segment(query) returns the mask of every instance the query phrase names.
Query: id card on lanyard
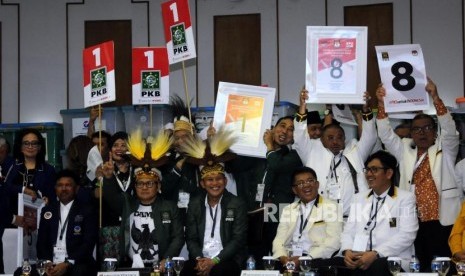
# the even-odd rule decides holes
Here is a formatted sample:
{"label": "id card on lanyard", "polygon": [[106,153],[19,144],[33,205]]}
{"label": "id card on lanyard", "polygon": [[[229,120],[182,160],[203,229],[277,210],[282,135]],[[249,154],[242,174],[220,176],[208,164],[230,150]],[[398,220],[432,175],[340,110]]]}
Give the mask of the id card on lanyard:
{"label": "id card on lanyard", "polygon": [[69,219],[69,212],[63,224],[61,224],[61,220],[60,218],[60,225],[61,225],[60,232],[57,243],[54,247],[53,250],[53,263],[57,264],[60,263],[64,262],[67,254],[66,253],[66,239],[64,236],[67,226]]}

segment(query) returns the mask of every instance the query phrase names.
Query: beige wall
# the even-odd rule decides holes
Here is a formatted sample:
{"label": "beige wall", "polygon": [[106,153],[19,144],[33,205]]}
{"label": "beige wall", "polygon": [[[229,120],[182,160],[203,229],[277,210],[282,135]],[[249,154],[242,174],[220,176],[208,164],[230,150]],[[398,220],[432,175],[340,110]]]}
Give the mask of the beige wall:
{"label": "beige wall", "polygon": [[[160,7],[161,0],[142,1],[134,0],[40,0],[4,0],[0,6],[0,20],[2,24],[2,107],[2,123],[62,121],[59,111],[65,108],[83,108],[82,83],[82,50],[84,46],[84,21],[91,20],[131,19],[133,28],[133,46],[164,45]],[[262,82],[279,90],[279,100],[297,103],[295,94],[304,83],[305,25],[343,25],[343,7],[347,5],[359,5],[385,3],[381,0],[219,0],[189,0],[196,37],[198,59],[186,62],[189,94],[197,100],[200,106],[213,106],[213,16],[248,13],[260,13],[262,21]],[[462,0],[412,0],[412,12],[409,0],[394,0],[394,40],[396,44],[421,43],[425,56],[427,73],[435,80],[447,105],[455,106],[455,98],[463,96],[463,51]],[[182,72],[180,65],[171,66],[170,85],[172,93],[184,95]],[[326,6],[328,10],[326,19]]]}

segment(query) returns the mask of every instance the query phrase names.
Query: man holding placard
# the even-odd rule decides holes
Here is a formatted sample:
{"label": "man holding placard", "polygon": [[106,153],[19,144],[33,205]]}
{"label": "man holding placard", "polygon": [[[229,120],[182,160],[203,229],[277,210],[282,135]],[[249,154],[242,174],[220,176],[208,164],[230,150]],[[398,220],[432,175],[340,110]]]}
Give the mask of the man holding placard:
{"label": "man holding placard", "polygon": [[419,229],[415,243],[415,250],[420,261],[421,271],[430,271],[429,265],[434,256],[450,256],[451,252],[448,246],[448,238],[453,224],[460,210],[462,197],[462,189],[456,185],[454,170],[454,166],[459,147],[459,136],[453,119],[438,94],[436,86],[429,77],[425,90],[431,97],[435,106],[440,129],[439,135],[436,121],[432,116],[424,114],[417,114],[412,121],[411,128],[411,138],[401,138],[396,135],[390,125],[384,106],[384,98],[387,92],[381,84],[376,91],[379,109],[377,116],[378,135],[388,151],[396,157],[400,164],[400,179],[399,188],[409,190],[415,193],[419,222]]}
{"label": "man holding placard", "polygon": [[319,192],[328,198],[342,204],[344,217],[348,215],[349,210],[353,195],[367,189],[367,182],[362,173],[363,163],[370,153],[377,139],[373,114],[366,104],[364,105],[363,121],[363,129],[361,137],[359,141],[353,139],[346,144],[344,129],[336,124],[331,124],[324,126],[321,139],[310,139],[307,130],[307,114],[305,110],[308,97],[308,91],[303,89],[300,94],[300,106],[294,122],[294,145],[301,159],[305,166],[313,168],[320,177],[320,185]]}

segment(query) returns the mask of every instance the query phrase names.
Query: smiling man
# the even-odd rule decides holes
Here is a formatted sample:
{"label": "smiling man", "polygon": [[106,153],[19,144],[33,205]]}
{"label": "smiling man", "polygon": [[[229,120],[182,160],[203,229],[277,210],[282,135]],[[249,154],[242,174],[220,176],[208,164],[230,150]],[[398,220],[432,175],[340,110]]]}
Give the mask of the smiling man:
{"label": "smiling man", "polygon": [[189,139],[186,143],[184,150],[188,156],[185,162],[200,165],[200,183],[205,192],[193,198],[189,203],[186,227],[186,241],[189,254],[189,259],[180,275],[239,275],[241,268],[245,262],[247,234],[247,205],[243,201],[226,190],[227,180],[225,173],[224,162],[231,160],[235,155],[228,150],[235,140],[231,137],[232,133],[221,128],[205,142],[200,139]]}
{"label": "smiling man", "polygon": [[[338,207],[336,203],[318,194],[319,183],[315,171],[307,167],[302,167],[297,169],[293,172],[292,181],[292,189],[299,200],[285,207],[281,216],[276,237],[273,242],[273,257],[279,259],[283,266],[290,261],[293,261],[298,268],[300,256],[310,256],[313,260],[330,258],[339,248],[340,242],[340,236],[342,229],[342,219],[338,212]],[[288,257],[288,249],[292,250],[292,258]]]}
{"label": "smiling man", "polygon": [[420,272],[431,272],[429,265],[434,256],[450,256],[451,252],[448,246],[448,239],[454,222],[459,213],[463,196],[462,187],[458,186],[455,178],[454,167],[459,148],[459,135],[454,121],[438,94],[437,87],[429,77],[425,90],[431,97],[436,110],[439,129],[435,120],[432,116],[425,114],[417,114],[411,122],[411,138],[401,138],[395,134],[390,125],[388,117],[384,109],[384,99],[386,92],[382,85],[378,86],[377,94],[379,110],[377,117],[378,135],[388,151],[396,157],[400,164],[400,188],[414,192],[418,209],[419,229],[415,243],[415,247],[421,266]]}
{"label": "smiling man", "polygon": [[157,168],[165,163],[168,158],[165,154],[171,143],[167,134],[162,132],[153,140],[158,142],[153,146],[146,144],[140,132],[133,133],[128,141],[128,148],[131,154],[131,163],[134,167],[135,183],[135,197],[121,190],[113,174],[114,166],[112,158],[102,166],[105,178],[103,188],[103,199],[115,212],[121,216],[121,225],[119,234],[120,244],[120,266],[130,266],[139,268],[146,267],[152,267],[153,262],[159,262],[163,273],[166,258],[179,255],[184,242],[184,234],[179,211],[174,203],[163,199],[158,194],[160,190],[162,177],[161,173]]}
{"label": "smiling man", "polygon": [[366,160],[364,171],[370,190],[355,196],[350,210],[350,214],[341,237],[341,251],[344,258],[337,258],[348,268],[352,271],[352,275],[391,275],[387,263],[387,257],[398,257],[402,259],[402,268],[407,271],[410,258],[414,251],[413,243],[418,229],[418,221],[415,210],[415,197],[411,192],[405,191],[396,187],[398,179],[398,166],[396,158],[392,155],[384,151],[377,151]]}

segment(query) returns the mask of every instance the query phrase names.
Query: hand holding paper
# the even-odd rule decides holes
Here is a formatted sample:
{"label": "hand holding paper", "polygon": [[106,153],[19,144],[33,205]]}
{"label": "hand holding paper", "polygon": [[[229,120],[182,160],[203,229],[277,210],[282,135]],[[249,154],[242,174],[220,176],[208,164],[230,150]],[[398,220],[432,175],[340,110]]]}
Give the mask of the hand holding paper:
{"label": "hand holding paper", "polygon": [[428,77],[427,78],[427,83],[425,89],[432,98],[434,102],[440,99],[438,95],[436,84]]}
{"label": "hand holding paper", "polygon": [[376,91],[376,95],[378,102],[378,106],[384,107],[384,98],[386,95],[386,91],[383,85],[384,84],[379,84],[377,89]]}

